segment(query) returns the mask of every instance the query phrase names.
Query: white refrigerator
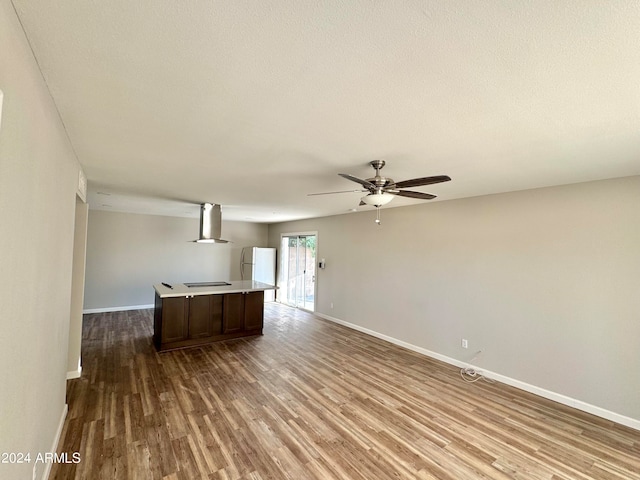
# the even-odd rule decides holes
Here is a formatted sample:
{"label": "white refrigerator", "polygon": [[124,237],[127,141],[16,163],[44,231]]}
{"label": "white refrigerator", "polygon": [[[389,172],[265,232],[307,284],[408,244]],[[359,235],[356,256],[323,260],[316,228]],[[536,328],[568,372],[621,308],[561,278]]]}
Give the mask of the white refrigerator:
{"label": "white refrigerator", "polygon": [[[276,248],[250,247],[246,247],[242,249],[240,263],[241,279],[257,281],[272,285],[276,284]],[[264,292],[265,296],[265,301],[275,301],[275,290],[269,290]]]}

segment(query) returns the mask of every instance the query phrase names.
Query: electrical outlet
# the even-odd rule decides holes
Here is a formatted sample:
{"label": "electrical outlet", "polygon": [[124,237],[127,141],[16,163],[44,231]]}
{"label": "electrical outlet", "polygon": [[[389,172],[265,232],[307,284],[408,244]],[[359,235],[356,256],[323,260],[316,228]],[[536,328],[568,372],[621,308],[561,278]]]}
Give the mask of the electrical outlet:
{"label": "electrical outlet", "polygon": [[467,339],[462,339],[461,342],[462,349],[463,348],[467,349],[468,347],[468,341]]}
{"label": "electrical outlet", "polygon": [[332,301],[330,304],[330,308],[333,309],[334,307],[334,305]]}

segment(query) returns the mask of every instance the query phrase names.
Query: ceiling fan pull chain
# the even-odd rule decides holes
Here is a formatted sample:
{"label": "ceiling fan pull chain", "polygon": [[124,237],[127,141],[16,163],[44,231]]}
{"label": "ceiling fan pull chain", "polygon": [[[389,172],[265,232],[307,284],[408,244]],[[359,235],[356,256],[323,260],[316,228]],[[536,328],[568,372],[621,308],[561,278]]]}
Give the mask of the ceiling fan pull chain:
{"label": "ceiling fan pull chain", "polygon": [[380,208],[378,205],[376,208],[377,215],[377,219],[376,217],[375,223],[380,226],[381,225],[380,216]]}

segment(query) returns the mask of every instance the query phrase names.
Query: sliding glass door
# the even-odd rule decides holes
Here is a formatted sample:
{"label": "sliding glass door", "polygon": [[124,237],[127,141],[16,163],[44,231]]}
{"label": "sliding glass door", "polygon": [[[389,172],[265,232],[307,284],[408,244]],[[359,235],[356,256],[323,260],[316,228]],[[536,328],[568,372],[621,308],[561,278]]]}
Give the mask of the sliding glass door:
{"label": "sliding glass door", "polygon": [[282,303],[312,311],[314,311],[315,295],[316,263],[316,234],[292,234],[281,236],[281,271],[279,297]]}

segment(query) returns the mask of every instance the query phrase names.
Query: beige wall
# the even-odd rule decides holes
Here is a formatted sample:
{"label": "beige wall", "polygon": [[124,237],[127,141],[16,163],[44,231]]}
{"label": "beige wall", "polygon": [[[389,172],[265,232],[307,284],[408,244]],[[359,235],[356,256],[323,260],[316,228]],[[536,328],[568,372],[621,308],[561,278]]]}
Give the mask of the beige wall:
{"label": "beige wall", "polygon": [[[382,227],[374,225],[374,211],[272,225],[269,230],[269,246],[279,247],[280,233],[318,230],[318,258],[326,258],[326,270],[318,270],[317,307],[318,312],[455,360],[468,361],[476,351],[483,350],[476,364],[489,371],[640,421],[640,319],[640,176],[382,210]],[[469,339],[469,350],[461,349],[461,338]]]}
{"label": "beige wall", "polygon": [[154,292],[152,285],[162,282],[173,283],[240,279],[240,250],[246,246],[267,246],[267,226],[263,224],[223,221],[222,237],[232,243],[226,244],[199,244],[191,242],[199,236],[199,219],[135,214],[89,210],[85,298],[84,310],[109,309],[149,305],[154,304]]}
{"label": "beige wall", "polygon": [[[0,88],[4,92],[2,120],[0,133],[0,321],[0,452],[31,452],[33,458],[40,452],[47,452],[52,448],[65,407],[65,381],[67,370],[67,348],[69,323],[75,196],[79,168],[54,105],[9,0],[0,0]],[[32,464],[0,464],[0,479],[32,479]],[[44,465],[38,464],[36,474],[39,479],[44,474]]]}

